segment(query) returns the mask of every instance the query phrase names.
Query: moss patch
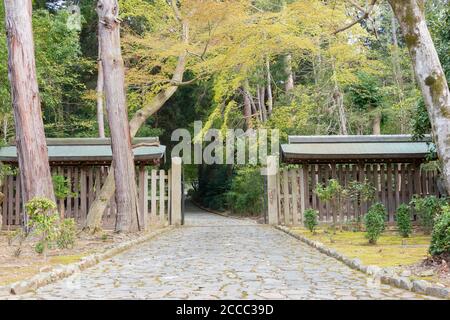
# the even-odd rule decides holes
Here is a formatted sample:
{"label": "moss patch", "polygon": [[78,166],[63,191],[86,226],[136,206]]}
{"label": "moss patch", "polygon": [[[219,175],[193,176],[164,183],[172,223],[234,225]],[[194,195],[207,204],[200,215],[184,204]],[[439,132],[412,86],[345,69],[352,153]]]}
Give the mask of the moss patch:
{"label": "moss patch", "polygon": [[403,238],[396,234],[392,233],[385,233],[379,239],[376,245],[369,245],[364,232],[338,231],[335,236],[330,237],[324,230],[320,230],[314,235],[305,229],[301,228],[292,228],[291,231],[295,233],[306,237],[312,240],[321,242],[325,245],[336,250],[342,254],[350,258],[358,258],[366,265],[376,265],[382,267],[404,266],[418,263],[427,257],[430,240],[430,236],[422,235],[414,235],[408,238]]}
{"label": "moss patch", "polygon": [[61,264],[69,264],[77,262],[81,260],[85,255],[70,255],[66,256],[56,256],[51,258],[50,261],[51,264],[56,264],[54,265]]}
{"label": "moss patch", "polygon": [[415,48],[417,45],[419,41],[418,38],[418,36],[414,34],[407,34],[405,37],[405,41],[409,49],[410,48]]}

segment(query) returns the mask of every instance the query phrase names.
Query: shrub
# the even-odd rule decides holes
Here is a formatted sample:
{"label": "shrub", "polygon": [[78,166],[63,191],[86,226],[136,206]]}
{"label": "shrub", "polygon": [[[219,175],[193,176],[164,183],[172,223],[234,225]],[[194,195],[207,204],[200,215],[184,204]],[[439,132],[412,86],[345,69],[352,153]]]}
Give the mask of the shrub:
{"label": "shrub", "polygon": [[364,182],[352,181],[349,184],[347,191],[349,199],[356,203],[366,202],[374,200],[376,192],[376,188],[366,178]]}
{"label": "shrub", "polygon": [[78,194],[71,192],[71,183],[70,179],[65,177],[61,175],[54,175],[53,174],[52,179],[54,190],[55,195],[57,199],[64,199],[69,196],[75,197]]}
{"label": "shrub", "polygon": [[377,204],[372,205],[365,216],[364,220],[366,231],[366,237],[371,244],[375,244],[382,233],[385,229],[385,218],[387,214],[384,205],[380,203],[375,203]]}
{"label": "shrub", "polygon": [[397,208],[396,215],[396,221],[399,232],[402,237],[409,237],[412,231],[411,216],[410,208],[407,204],[402,204]]}
{"label": "shrub", "polygon": [[59,227],[59,231],[56,239],[56,243],[58,247],[58,248],[62,249],[71,248],[74,246],[76,237],[76,224],[74,219],[70,218],[71,219],[64,219],[61,223]]}
{"label": "shrub", "polygon": [[429,196],[421,198],[417,196],[414,196],[410,203],[410,204],[414,209],[418,217],[418,220],[422,228],[425,233],[430,234],[433,229],[434,221],[435,221],[435,217],[441,213],[442,207],[444,204],[444,200],[440,199],[435,196]]}
{"label": "shrub", "polygon": [[316,228],[318,224],[318,211],[313,209],[306,209],[304,213],[304,225],[310,232],[314,233]]}
{"label": "shrub", "polygon": [[46,198],[35,197],[26,204],[26,210],[29,217],[29,221],[28,225],[31,229],[33,234],[37,235],[40,239],[36,249],[38,248],[39,242],[42,246],[42,250],[36,250],[38,252],[40,251],[45,254],[46,251],[50,242],[55,240],[58,234],[58,227],[59,217],[56,211],[56,204],[52,201]]}
{"label": "shrub", "polygon": [[42,242],[43,241],[40,241],[36,243],[34,249],[35,247],[35,252],[39,254],[45,253],[44,252],[44,246]]}
{"label": "shrub", "polygon": [[347,190],[335,179],[330,179],[327,185],[318,184],[314,191],[317,195],[320,200],[331,204],[333,215],[333,230],[336,225],[338,221],[338,216],[341,216],[341,210],[342,206],[341,204],[342,200],[346,197]]}
{"label": "shrub", "polygon": [[434,255],[438,255],[446,253],[450,253],[450,206],[443,206],[443,211],[441,215],[438,216],[435,222],[432,234],[431,244],[429,250],[430,254]]}
{"label": "shrub", "polygon": [[237,169],[232,181],[230,190],[226,194],[226,201],[230,210],[234,213],[242,214],[259,215],[263,211],[264,201],[262,194],[264,194],[263,178],[258,168],[254,167],[243,167],[238,169]]}

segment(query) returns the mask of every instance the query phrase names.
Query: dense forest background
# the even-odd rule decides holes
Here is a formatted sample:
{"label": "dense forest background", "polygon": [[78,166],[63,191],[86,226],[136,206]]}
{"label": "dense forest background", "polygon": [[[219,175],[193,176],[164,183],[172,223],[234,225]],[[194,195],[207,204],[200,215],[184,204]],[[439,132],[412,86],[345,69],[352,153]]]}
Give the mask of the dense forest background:
{"label": "dense forest background", "polygon": [[[391,9],[387,3],[381,2],[370,16],[350,29],[334,33],[358,15],[358,10],[342,1],[282,0],[225,1],[221,2],[186,0],[181,2],[181,14],[188,27],[188,40],[182,41],[182,29],[169,3],[163,0],[120,0],[122,23],[122,44],[127,73],[127,93],[130,118],[139,108],[151,102],[163,90],[175,84],[170,80],[182,52],[187,52],[183,83],[177,83],[176,93],[139,129],[138,136],[159,136],[164,145],[171,146],[170,135],[175,128],[193,128],[194,120],[202,120],[206,128],[278,128],[284,141],[289,134],[314,135],[347,134],[414,134],[418,136],[429,132],[430,126],[427,113],[415,80],[410,58]],[[96,92],[98,51],[96,1],[39,1],[34,1],[33,20],[37,65],[45,128],[47,137],[95,137],[99,135]],[[185,167],[185,179],[195,181],[194,199],[211,208],[253,213],[260,213],[262,180],[256,167],[215,165],[211,166]],[[450,6],[448,1],[428,0],[426,4],[427,20],[448,79],[450,74]],[[15,137],[9,89],[3,3],[0,5],[0,131],[2,143],[9,143]]]}

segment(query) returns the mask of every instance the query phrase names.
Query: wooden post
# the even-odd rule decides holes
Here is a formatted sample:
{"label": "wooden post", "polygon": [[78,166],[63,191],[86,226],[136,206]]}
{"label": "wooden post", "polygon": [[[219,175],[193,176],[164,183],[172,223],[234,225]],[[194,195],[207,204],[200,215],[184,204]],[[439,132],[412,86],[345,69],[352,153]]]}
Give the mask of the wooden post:
{"label": "wooden post", "polygon": [[293,213],[292,218],[293,216],[293,222],[292,220],[293,225],[298,225],[300,220],[299,216],[298,205],[298,199],[301,194],[301,191],[299,191],[299,185],[298,180],[297,169],[293,169],[290,173],[291,173],[292,193],[292,209]]}
{"label": "wooden post", "polygon": [[165,171],[160,169],[159,174],[159,203],[160,221],[162,225],[164,225],[166,221],[165,210],[165,198],[166,200],[165,191]]}
{"label": "wooden post", "polygon": [[148,172],[145,166],[143,164],[139,169],[139,190],[140,198],[139,196],[140,206],[140,226],[141,224],[143,230],[147,230],[148,226]]}
{"label": "wooden post", "polygon": [[171,216],[171,220],[173,225],[181,225],[182,221],[181,203],[182,199],[181,188],[181,171],[182,159],[179,157],[173,157],[172,160],[172,166],[171,171],[172,175],[171,180],[171,193],[172,191],[171,200],[171,210],[172,208]]}
{"label": "wooden post", "polygon": [[290,225],[290,209],[289,180],[288,169],[284,169],[283,172],[283,185],[282,185],[284,204],[284,224],[286,225]]}
{"label": "wooden post", "polygon": [[300,220],[303,225],[304,221],[304,211],[306,210],[306,206],[307,202],[309,208],[309,196],[307,196],[307,191],[309,187],[308,182],[308,172],[307,165],[303,164],[301,169],[299,170],[300,178],[299,176],[300,184],[299,183],[300,191]]}
{"label": "wooden post", "polygon": [[268,195],[267,193],[268,199],[268,223],[272,225],[278,225],[278,187],[277,183],[278,165],[277,156],[267,156],[267,189]]}
{"label": "wooden post", "polygon": [[152,169],[151,174],[151,221],[154,222],[156,221],[157,215],[156,195],[157,195],[156,191],[157,185],[156,181],[157,177],[157,171],[154,169]]}

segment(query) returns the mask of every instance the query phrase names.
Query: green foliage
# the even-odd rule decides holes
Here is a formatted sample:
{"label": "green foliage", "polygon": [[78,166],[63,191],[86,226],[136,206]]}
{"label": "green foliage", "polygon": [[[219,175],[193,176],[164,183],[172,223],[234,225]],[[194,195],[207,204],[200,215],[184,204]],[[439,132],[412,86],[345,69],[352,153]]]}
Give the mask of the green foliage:
{"label": "green foliage", "polygon": [[55,240],[58,235],[58,230],[59,216],[56,210],[56,204],[52,201],[46,198],[36,197],[26,203],[25,207],[29,218],[29,224],[28,224],[31,229],[33,234],[39,237],[39,243],[41,243],[43,248],[41,252],[45,253],[48,247],[49,243]]}
{"label": "green foliage", "polygon": [[0,184],[1,186],[1,181],[3,181],[5,177],[10,176],[16,176],[18,173],[18,169],[9,165],[6,165],[0,162]]}
{"label": "green foliage", "polygon": [[418,217],[418,220],[424,232],[428,234],[432,231],[434,224],[435,219],[442,211],[442,207],[445,203],[445,199],[440,199],[435,196],[431,196],[421,197],[415,195],[410,203]]}
{"label": "green foliage", "polygon": [[198,185],[194,186],[193,200],[208,208],[216,210],[225,210],[227,207],[227,192],[230,190],[232,173],[231,167],[224,165],[202,165],[198,167],[198,178],[199,176]]}
{"label": "green foliage", "polygon": [[46,249],[44,244],[43,241],[40,241],[36,243],[34,247],[35,248],[35,252],[39,254],[43,254]]}
{"label": "green foliage", "polygon": [[405,204],[401,204],[397,209],[396,214],[396,221],[399,232],[402,237],[409,237],[412,231],[411,214],[411,210],[409,206]]}
{"label": "green foliage", "polygon": [[351,181],[346,189],[335,179],[330,179],[327,185],[319,184],[316,187],[315,192],[321,201],[329,202],[331,204],[333,212],[333,221],[335,225],[337,222],[337,216],[341,215],[343,206],[342,203],[347,199],[349,199],[355,203],[355,205],[359,205],[363,202],[373,201],[375,194],[375,189],[372,184],[367,181],[367,179],[363,182]]}
{"label": "green foliage", "polygon": [[375,244],[382,233],[385,229],[385,218],[387,214],[386,210],[383,204],[378,203],[371,206],[368,211],[364,218],[364,222],[366,230],[366,237],[369,241],[370,244]]}
{"label": "green foliage", "polygon": [[426,1],[426,13],[427,23],[432,34],[435,46],[439,56],[440,61],[446,73],[447,79],[450,82],[450,59],[449,55],[450,47],[450,35],[448,31],[450,27],[450,7],[448,1],[443,1],[434,0],[430,1]]}
{"label": "green foliage", "polygon": [[349,94],[355,108],[360,111],[367,111],[378,107],[382,105],[383,97],[381,91],[379,80],[375,77],[369,74],[362,72],[358,72],[357,77],[358,77],[358,81],[349,86]]}
{"label": "green foliage", "polygon": [[412,118],[413,126],[413,139],[415,140],[419,140],[423,138],[425,134],[428,134],[431,130],[431,125],[427,109],[426,108],[424,101],[422,97],[420,97],[419,101],[416,105],[416,109],[413,115],[413,120]]}
{"label": "green foliage", "polygon": [[31,230],[31,234],[35,235],[39,239],[35,246],[35,252],[45,254],[49,246],[56,244],[59,249],[71,248],[74,246],[76,237],[76,222],[73,218],[60,220],[59,215],[56,210],[56,204],[47,198],[35,197],[26,204],[26,208],[29,219],[28,225]]}
{"label": "green foliage", "polygon": [[69,219],[65,219],[60,223],[58,233],[56,239],[56,243],[58,247],[58,248],[62,249],[71,248],[74,246],[76,237],[76,223],[74,219],[70,218]]}
{"label": "green foliage", "polygon": [[53,175],[52,177],[55,195],[57,199],[64,199],[70,196],[74,197],[78,194],[71,192],[71,183],[70,179],[60,175]]}
{"label": "green foliage", "polygon": [[330,179],[327,185],[319,184],[316,187],[315,192],[321,201],[329,201],[338,196],[342,193],[344,189],[343,188],[336,179]]}
{"label": "green foliage", "polygon": [[365,178],[364,182],[352,181],[350,182],[348,187],[347,188],[347,193],[350,199],[356,202],[356,201],[363,202],[368,202],[374,200],[376,191],[376,188],[366,179]]}
{"label": "green foliage", "polygon": [[263,206],[263,178],[259,168],[251,167],[243,167],[236,170],[232,181],[230,190],[227,193],[227,198],[228,208],[234,213],[256,215],[262,214]]}
{"label": "green foliage", "polygon": [[442,208],[442,214],[437,217],[435,223],[432,234],[431,244],[429,250],[429,251],[433,256],[443,254],[450,254],[450,206],[447,205]]}
{"label": "green foliage", "polygon": [[310,209],[305,210],[304,215],[304,225],[310,232],[315,233],[315,230],[318,224],[318,211],[310,208]]}

